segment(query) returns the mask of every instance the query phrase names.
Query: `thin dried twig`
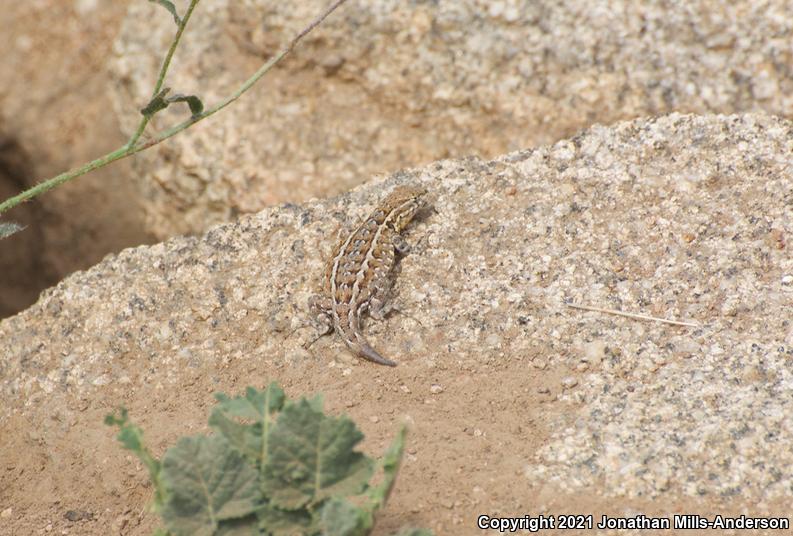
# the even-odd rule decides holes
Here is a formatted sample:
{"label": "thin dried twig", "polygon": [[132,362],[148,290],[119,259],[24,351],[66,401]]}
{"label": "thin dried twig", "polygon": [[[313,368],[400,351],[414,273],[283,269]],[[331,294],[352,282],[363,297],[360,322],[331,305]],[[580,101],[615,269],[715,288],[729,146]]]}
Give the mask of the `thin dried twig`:
{"label": "thin dried twig", "polygon": [[567,303],[566,305],[572,308],[577,309],[595,312],[599,312],[636,319],[652,321],[674,325],[698,328],[702,326],[691,322],[678,321],[660,318],[642,314],[632,313],[628,313],[616,310]]}

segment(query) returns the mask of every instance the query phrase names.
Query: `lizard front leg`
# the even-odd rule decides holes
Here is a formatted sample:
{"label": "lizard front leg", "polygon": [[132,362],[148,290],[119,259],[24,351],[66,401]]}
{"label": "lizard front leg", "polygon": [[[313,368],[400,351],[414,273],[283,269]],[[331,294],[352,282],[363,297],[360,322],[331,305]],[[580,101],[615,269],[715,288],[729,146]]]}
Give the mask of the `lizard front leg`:
{"label": "lizard front leg", "polygon": [[334,327],[332,319],[332,301],[329,297],[318,294],[310,296],[308,303],[308,307],[311,313],[311,322],[313,326],[317,330],[320,337],[332,331]]}
{"label": "lizard front leg", "polygon": [[404,255],[408,253],[411,249],[411,245],[399,234],[395,233],[392,239],[392,243],[395,249],[399,254]]}

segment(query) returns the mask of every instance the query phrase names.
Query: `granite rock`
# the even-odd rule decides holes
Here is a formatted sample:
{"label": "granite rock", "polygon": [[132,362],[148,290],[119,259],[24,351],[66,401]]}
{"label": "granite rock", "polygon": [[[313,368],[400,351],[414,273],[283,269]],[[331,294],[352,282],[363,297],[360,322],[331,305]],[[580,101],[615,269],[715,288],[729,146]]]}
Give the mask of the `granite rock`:
{"label": "granite rock", "polygon": [[[791,241],[793,234],[793,124],[767,115],[675,115],[595,127],[558,143],[485,161],[475,158],[442,161],[389,176],[334,199],[274,207],[213,228],[200,237],[177,237],[155,246],[128,249],[64,280],[23,313],[0,322],[0,434],[30,434],[41,448],[68,433],[89,452],[97,434],[86,433],[95,423],[78,418],[82,410],[112,406],[119,397],[145,404],[145,411],[155,414],[177,393],[196,385],[198,394],[235,384],[237,378],[294,377],[317,390],[337,392],[354,411],[362,406],[373,415],[393,415],[393,407],[380,400],[387,392],[420,428],[461,418],[472,436],[455,444],[460,457],[484,457],[476,442],[487,442],[497,454],[505,443],[540,437],[538,448],[518,458],[527,482],[540,482],[568,494],[584,489],[608,497],[712,497],[758,508],[791,496],[793,384],[793,299]],[[322,338],[307,350],[302,346],[316,336],[308,324],[306,301],[315,290],[339,229],[366,213],[393,186],[408,182],[426,185],[436,212],[424,215],[407,233],[415,249],[402,260],[393,300],[405,314],[365,325],[374,346],[401,364],[389,370],[353,359],[335,337]],[[467,378],[505,378],[488,403],[472,397],[457,383]],[[695,323],[691,328],[574,309],[569,304],[587,305]],[[510,479],[514,455],[495,457],[483,471]],[[414,478],[432,478],[432,457],[415,457]],[[447,448],[448,441],[419,435],[420,449]],[[504,404],[505,429],[496,430],[492,404]],[[407,383],[420,376],[428,379],[416,397]],[[544,396],[538,403],[510,404],[536,391]],[[436,415],[430,408],[439,402],[459,410]],[[432,384],[444,385],[443,393],[426,399]],[[57,471],[44,460],[42,472]]]}
{"label": "granite rock", "polygon": [[[374,175],[453,156],[476,155],[486,158],[559,140],[593,124],[673,112],[720,113],[762,111],[789,118],[793,109],[793,26],[788,2],[713,2],[604,1],[538,2],[464,0],[421,2],[351,0],[301,43],[290,58],[229,109],[136,159],[151,232],[161,237],[205,230],[212,224],[280,202],[294,202],[341,193]],[[259,0],[203,0],[195,12],[167,82],[175,91],[200,94],[208,104],[217,101],[278,51],[326,5],[325,0],[313,0],[297,4]],[[138,118],[137,111],[149,98],[155,75],[175,28],[172,19],[154,3],[134,2],[118,38],[115,61],[117,110],[131,133]],[[185,117],[186,110],[177,108],[154,123],[161,128]]]}

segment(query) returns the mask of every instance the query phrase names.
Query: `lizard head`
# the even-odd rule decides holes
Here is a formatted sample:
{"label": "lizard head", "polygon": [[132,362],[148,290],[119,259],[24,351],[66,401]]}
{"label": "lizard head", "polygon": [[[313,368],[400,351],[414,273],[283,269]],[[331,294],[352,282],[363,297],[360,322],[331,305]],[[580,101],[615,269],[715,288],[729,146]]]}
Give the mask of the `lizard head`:
{"label": "lizard head", "polygon": [[400,186],[394,189],[383,201],[382,206],[386,214],[390,214],[394,229],[398,232],[402,231],[412,219],[418,210],[423,207],[424,203],[423,197],[428,192],[423,187],[411,185],[409,186]]}

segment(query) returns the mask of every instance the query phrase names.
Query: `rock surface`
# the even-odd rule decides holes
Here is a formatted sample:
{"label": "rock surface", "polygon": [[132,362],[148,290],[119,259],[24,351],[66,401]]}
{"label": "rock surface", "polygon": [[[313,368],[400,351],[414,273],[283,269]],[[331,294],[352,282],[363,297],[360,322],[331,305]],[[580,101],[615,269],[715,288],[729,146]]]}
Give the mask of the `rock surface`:
{"label": "rock surface", "polygon": [[[137,159],[151,232],[163,238],[179,233],[203,231],[215,223],[280,202],[297,202],[344,192],[373,175],[456,155],[476,154],[486,158],[556,141],[593,124],[672,112],[725,113],[760,110],[789,118],[793,111],[793,27],[789,3],[783,0],[719,2],[595,1],[539,2],[464,0],[421,2],[351,0],[299,45],[289,60],[223,113]],[[217,101],[279,50],[328,4],[325,0],[299,2],[203,0],[175,58],[168,84],[176,91],[201,94],[209,104]],[[134,2],[117,40],[115,65],[118,110],[131,133],[139,107],[149,99],[155,75],[175,28],[171,17],[153,3]],[[155,123],[162,127],[185,117],[185,110],[176,108]]]}
{"label": "rock surface", "polygon": [[[124,403],[158,454],[179,436],[203,430],[213,390],[237,393],[246,385],[281,381],[291,396],[323,392],[332,412],[348,411],[367,434],[366,450],[381,453],[401,420],[413,427],[406,462],[378,532],[386,535],[406,521],[444,533],[477,534],[475,513],[498,512],[507,515],[570,512],[617,515],[691,513],[788,514],[791,495],[793,384],[793,256],[790,252],[793,229],[793,123],[763,115],[673,116],[594,127],[571,139],[491,160],[449,160],[398,173],[331,200],[279,206],[212,229],[198,238],[177,237],[158,245],[126,250],[62,281],[25,312],[1,322],[0,399],[0,460],[12,453],[21,461],[0,470],[0,504],[14,506],[2,522],[15,534],[70,527],[65,511],[85,511],[79,534],[106,534],[109,526],[126,534],[148,534],[156,521],[143,508],[150,495],[143,468],[130,459],[100,422],[103,414]],[[308,351],[300,347],[315,336],[304,312],[341,227],[363,216],[394,185],[418,181],[429,189],[436,212],[425,214],[407,232],[414,251],[403,259],[393,298],[402,313],[364,327],[374,347],[400,363],[396,370],[356,361],[336,337],[321,338]],[[573,309],[568,304],[588,305],[696,323],[699,327],[683,327]]]}

